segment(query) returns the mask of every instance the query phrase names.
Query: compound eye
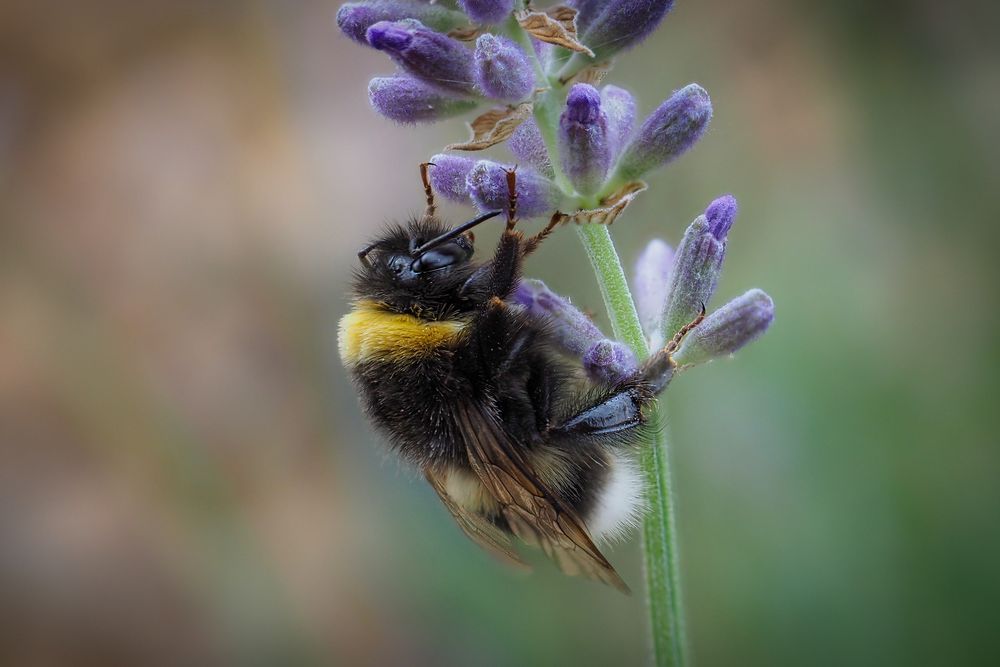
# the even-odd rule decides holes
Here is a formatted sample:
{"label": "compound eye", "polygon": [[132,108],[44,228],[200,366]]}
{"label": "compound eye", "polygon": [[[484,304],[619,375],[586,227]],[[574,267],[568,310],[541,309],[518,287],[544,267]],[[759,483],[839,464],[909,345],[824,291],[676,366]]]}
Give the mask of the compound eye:
{"label": "compound eye", "polygon": [[412,267],[413,271],[418,273],[431,271],[443,268],[464,260],[468,258],[469,254],[466,249],[457,244],[450,243],[428,251],[413,261]]}
{"label": "compound eye", "polygon": [[394,256],[388,263],[388,268],[395,274],[399,275],[408,268],[409,262],[409,258],[402,256]]}

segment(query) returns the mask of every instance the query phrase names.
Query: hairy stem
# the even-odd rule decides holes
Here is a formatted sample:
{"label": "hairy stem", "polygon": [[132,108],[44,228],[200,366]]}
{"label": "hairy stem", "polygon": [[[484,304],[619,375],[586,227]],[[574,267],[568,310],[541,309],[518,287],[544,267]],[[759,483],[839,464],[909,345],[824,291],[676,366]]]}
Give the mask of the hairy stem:
{"label": "hairy stem", "polygon": [[[662,406],[658,401],[648,415],[655,434],[653,441],[642,453],[641,464],[646,480],[647,513],[643,525],[644,570],[655,664],[659,667],[682,667],[685,663],[685,644],[677,543],[667,437],[663,424],[665,418]],[[631,293],[608,227],[600,225],[580,225],[576,229],[594,270],[611,322],[615,338],[627,344],[641,360],[649,353]],[[546,89],[535,98],[533,113],[551,160],[556,184],[578,208],[591,208],[597,204],[596,200],[577,196],[561,168],[557,138],[559,116],[565,102],[566,90],[556,77],[546,77],[528,35],[512,18],[505,26],[507,34],[520,43],[534,61],[537,76]]]}
{"label": "hairy stem", "polygon": [[[650,423],[655,430],[654,441],[642,453],[641,464],[646,480],[646,494],[648,510],[643,523],[643,545],[645,578],[655,663],[659,667],[678,667],[685,664],[685,642],[675,515],[674,511],[667,434],[663,427],[665,417],[662,401],[657,403],[649,414]],[[645,358],[649,353],[630,291],[608,228],[596,225],[580,225],[577,230],[593,266],[609,315],[615,337],[630,346],[639,358]]]}

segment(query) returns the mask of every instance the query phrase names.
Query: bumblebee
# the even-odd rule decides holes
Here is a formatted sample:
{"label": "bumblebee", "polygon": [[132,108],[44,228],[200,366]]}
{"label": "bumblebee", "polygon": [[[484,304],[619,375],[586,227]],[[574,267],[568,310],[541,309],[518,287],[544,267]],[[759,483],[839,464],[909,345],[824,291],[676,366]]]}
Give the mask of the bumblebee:
{"label": "bumblebee", "polygon": [[427,164],[420,166],[427,205],[423,216],[392,228],[358,253],[361,267],[355,273],[353,310],[342,318],[339,328],[339,352],[355,383],[368,416],[396,453],[420,470],[464,532],[478,544],[501,559],[527,567],[513,548],[513,537],[542,549],[566,574],[587,576],[627,592],[629,588],[594,542],[612,537],[635,522],[642,506],[642,480],[634,457],[647,429],[643,411],[668,384],[676,368],[671,356],[682,338],[700,319],[685,327],[666,347],[651,356],[634,376],[606,386],[586,386],[578,366],[559,347],[547,321],[531,318],[508,299],[518,285],[523,262],[554,229],[557,216],[540,233],[527,237],[517,229],[516,173],[507,173],[506,225],[491,259],[475,264],[472,228],[503,213],[494,210],[453,228],[437,217]]}

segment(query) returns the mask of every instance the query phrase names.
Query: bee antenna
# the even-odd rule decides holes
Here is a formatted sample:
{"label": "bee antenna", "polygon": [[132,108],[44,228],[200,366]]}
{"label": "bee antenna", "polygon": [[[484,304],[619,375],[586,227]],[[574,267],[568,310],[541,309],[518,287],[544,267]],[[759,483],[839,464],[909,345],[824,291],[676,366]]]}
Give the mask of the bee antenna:
{"label": "bee antenna", "polygon": [[435,247],[445,242],[462,234],[472,228],[484,222],[501,214],[503,210],[495,210],[483,214],[476,218],[460,225],[424,243],[413,251],[418,254],[422,254]]}

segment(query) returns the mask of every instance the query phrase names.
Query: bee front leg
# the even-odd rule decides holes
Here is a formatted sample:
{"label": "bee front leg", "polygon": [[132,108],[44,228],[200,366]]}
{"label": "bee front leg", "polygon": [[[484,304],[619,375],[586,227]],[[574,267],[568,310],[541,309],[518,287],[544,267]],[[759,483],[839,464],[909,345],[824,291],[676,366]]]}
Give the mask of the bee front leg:
{"label": "bee front leg", "polygon": [[681,328],[665,346],[655,353],[644,363],[640,372],[642,377],[653,389],[657,394],[663,391],[672,378],[677,366],[672,357],[687,334],[703,321],[707,312],[703,303],[701,311],[695,319]]}
{"label": "bee front leg", "polygon": [[425,218],[433,217],[436,213],[436,208],[434,194],[429,178],[429,168],[435,165],[429,162],[419,164],[420,173],[426,200],[426,206],[424,214]]}

